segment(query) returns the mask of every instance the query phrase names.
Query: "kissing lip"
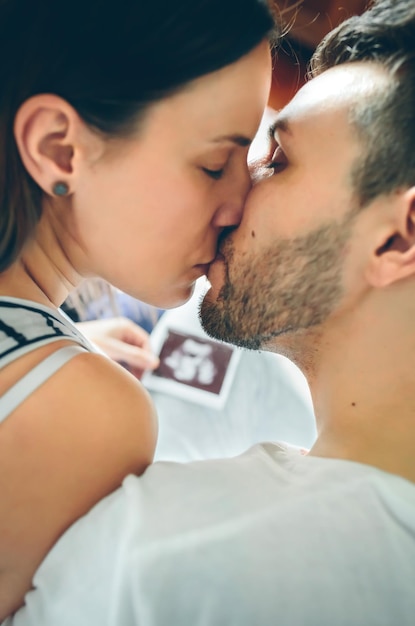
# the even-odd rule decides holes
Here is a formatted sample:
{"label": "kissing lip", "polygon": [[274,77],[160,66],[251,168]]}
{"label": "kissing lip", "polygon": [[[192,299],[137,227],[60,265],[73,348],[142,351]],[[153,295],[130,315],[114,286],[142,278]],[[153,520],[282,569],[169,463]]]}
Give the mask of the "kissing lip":
{"label": "kissing lip", "polygon": [[211,264],[213,263],[215,259],[213,259],[207,263],[202,264],[198,264],[195,266],[202,274],[203,275],[207,275]]}
{"label": "kissing lip", "polygon": [[210,262],[207,266],[208,269],[213,265],[218,262],[223,262],[225,261],[225,257],[219,249],[216,252],[215,256]]}

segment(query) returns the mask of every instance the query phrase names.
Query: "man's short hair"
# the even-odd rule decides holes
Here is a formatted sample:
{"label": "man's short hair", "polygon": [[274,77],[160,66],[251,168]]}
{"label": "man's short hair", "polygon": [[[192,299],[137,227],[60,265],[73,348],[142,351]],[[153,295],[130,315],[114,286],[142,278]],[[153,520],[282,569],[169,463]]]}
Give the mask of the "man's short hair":
{"label": "man's short hair", "polygon": [[368,11],[361,15],[348,19],[327,35],[317,48],[310,63],[310,77],[315,76],[332,67],[346,63],[369,61],[379,64],[385,69],[389,80],[382,82],[371,97],[352,106],[351,119],[359,133],[363,151],[353,170],[353,183],[361,206],[365,206],[378,196],[390,193],[399,188],[407,188],[415,184],[415,2],[411,0],[376,0]]}

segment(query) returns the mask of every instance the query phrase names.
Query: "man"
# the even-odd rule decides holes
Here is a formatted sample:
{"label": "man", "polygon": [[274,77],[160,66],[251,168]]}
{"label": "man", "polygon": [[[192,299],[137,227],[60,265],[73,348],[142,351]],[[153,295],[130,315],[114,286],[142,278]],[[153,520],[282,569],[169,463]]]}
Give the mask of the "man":
{"label": "man", "polygon": [[415,158],[413,148],[415,116],[415,8],[411,0],[379,0],[373,10],[345,24],[333,33],[317,52],[313,78],[278,116],[272,130],[270,158],[258,166],[256,176],[261,179],[251,191],[241,225],[224,242],[209,275],[212,287],[202,306],[202,321],[212,335],[245,346],[285,353],[302,368],[310,384],[319,430],[318,441],[307,456],[282,445],[264,444],[235,459],[187,464],[155,463],[141,478],[127,477],[122,489],[103,501],[64,535],[39,569],[25,606],[10,623],[20,626],[241,625],[282,626],[408,626],[414,624],[415,536]]}

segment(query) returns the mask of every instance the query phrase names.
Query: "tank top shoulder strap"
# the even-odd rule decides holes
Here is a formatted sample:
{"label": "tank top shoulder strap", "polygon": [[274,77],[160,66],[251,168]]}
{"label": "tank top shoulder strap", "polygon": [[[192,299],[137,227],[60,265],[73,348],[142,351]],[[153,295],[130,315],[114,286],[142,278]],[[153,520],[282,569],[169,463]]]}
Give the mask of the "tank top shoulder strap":
{"label": "tank top shoulder strap", "polygon": [[11,412],[58,370],[73,357],[86,351],[91,352],[97,352],[96,348],[80,333],[72,322],[64,313],[30,301],[14,298],[0,297],[0,370],[7,365],[28,353],[47,344],[64,340],[73,342],[74,345],[62,347],[47,357],[18,381],[0,397],[0,423],[9,416]]}
{"label": "tank top shoulder strap", "polygon": [[53,353],[42,361],[22,378],[0,398],[0,423],[6,419],[24,400],[52,376],[56,372],[71,359],[80,353],[84,353],[87,351],[79,345],[66,346]]}

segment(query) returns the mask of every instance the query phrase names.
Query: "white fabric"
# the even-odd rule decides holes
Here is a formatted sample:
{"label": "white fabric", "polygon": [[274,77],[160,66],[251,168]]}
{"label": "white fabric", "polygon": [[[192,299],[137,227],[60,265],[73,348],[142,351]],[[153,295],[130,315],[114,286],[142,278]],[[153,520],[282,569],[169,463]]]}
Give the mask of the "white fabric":
{"label": "white fabric", "polygon": [[265,443],[234,459],[177,464],[162,461],[151,466],[141,478],[129,476],[120,489],[104,500],[66,532],[41,565],[34,579],[35,590],[27,595],[27,605],[6,623],[13,626],[413,626],[415,617],[415,485],[403,479],[357,463],[305,456],[277,445]]}

